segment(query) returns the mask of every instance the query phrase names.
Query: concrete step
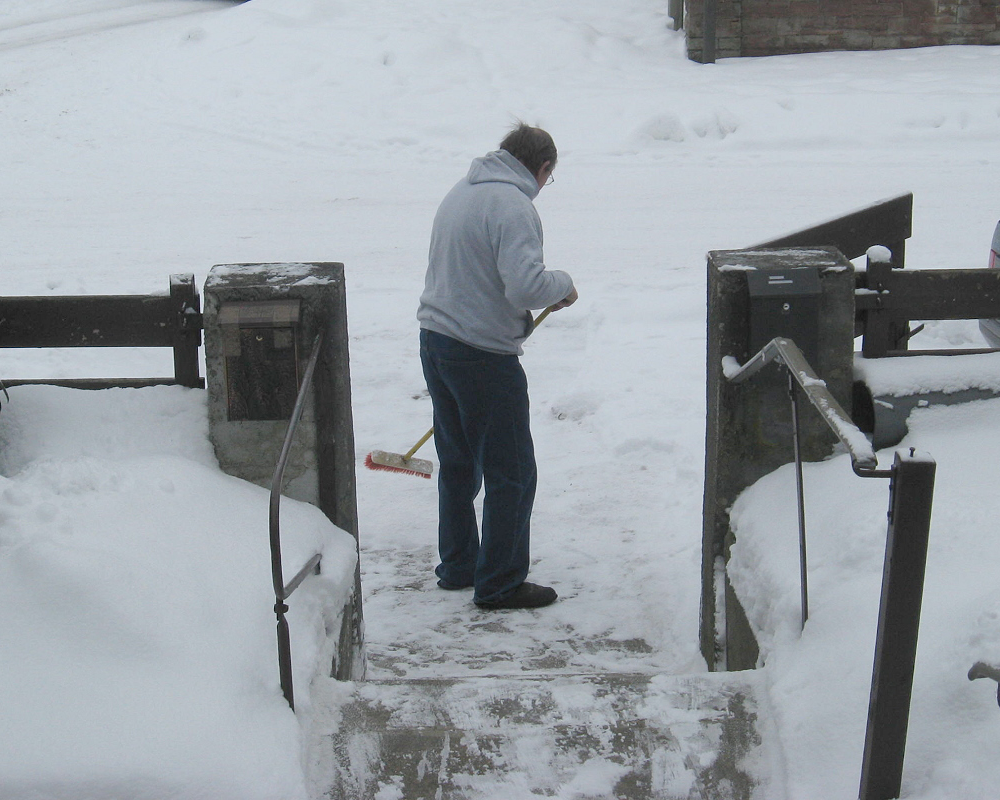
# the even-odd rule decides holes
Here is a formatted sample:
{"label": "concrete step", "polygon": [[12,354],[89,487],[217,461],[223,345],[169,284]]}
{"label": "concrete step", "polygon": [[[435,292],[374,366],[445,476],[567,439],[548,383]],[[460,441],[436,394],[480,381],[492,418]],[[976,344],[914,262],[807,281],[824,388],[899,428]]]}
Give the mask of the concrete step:
{"label": "concrete step", "polygon": [[370,681],[329,686],[331,706],[340,710],[327,720],[328,730],[314,730],[311,749],[313,796],[341,800],[514,800],[547,797],[599,800],[690,800],[697,797],[724,800],[772,800],[781,794],[761,776],[773,776],[771,749],[759,733],[760,704],[756,672],[686,676],[615,674]]}

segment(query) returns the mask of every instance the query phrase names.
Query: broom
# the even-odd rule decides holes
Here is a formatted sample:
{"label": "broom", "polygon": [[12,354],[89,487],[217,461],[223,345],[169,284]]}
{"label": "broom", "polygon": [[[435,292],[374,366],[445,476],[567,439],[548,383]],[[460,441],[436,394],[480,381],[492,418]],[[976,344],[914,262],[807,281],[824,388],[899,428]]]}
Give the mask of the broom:
{"label": "broom", "polygon": [[[370,469],[395,472],[412,475],[429,479],[433,472],[433,465],[431,461],[412,457],[430,439],[435,430],[432,426],[406,454],[393,453],[379,450],[374,450],[365,457],[365,466]],[[550,306],[540,313],[533,323],[532,331],[552,312],[554,306]]]}

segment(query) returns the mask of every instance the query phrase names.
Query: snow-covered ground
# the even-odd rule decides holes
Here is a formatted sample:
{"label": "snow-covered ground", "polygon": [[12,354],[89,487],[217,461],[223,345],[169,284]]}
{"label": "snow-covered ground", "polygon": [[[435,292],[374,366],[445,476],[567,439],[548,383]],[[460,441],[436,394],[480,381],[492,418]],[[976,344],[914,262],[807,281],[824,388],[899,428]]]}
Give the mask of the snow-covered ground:
{"label": "snow-covered ground", "polygon": [[[582,300],[547,321],[525,350],[540,467],[532,576],[557,588],[563,599],[531,628],[544,641],[546,627],[651,644],[657,670],[703,671],[697,643],[704,424],[705,251],[749,245],[905,191],[915,193],[914,236],[906,247],[909,268],[982,267],[993,228],[1000,147],[1000,48],[951,48],[688,63],[661,0],[516,0],[497,6],[465,0],[249,0],[7,0],[0,8],[0,134],[4,157],[0,242],[4,295],[143,293],[166,290],[169,273],[194,271],[200,284],[216,263],[333,260],[346,263],[357,451],[408,448],[430,424],[417,355],[415,313],[433,210],[473,158],[493,148],[515,117],[550,129],[561,151],[555,182],[538,197],[549,264],[573,273]],[[168,389],[87,396],[53,389],[13,389],[0,417],[4,451],[0,495],[0,582],[10,622],[1,635],[0,797],[301,797],[298,730],[277,689],[266,562],[241,561],[262,494],[220,474],[207,447],[199,393]],[[761,629],[789,799],[856,797],[868,694],[887,501],[883,482],[858,481],[841,457],[805,470],[811,555],[811,621],[797,636],[797,568],[773,553],[796,542],[790,473],[781,469],[747,494],[736,511],[747,569],[739,583]],[[938,459],[938,482],[904,789],[905,798],[995,798],[1000,769],[994,754],[1000,719],[991,684],[964,679],[972,659],[1000,659],[1000,599],[991,580],[997,510],[992,484],[997,401],[962,408],[919,410],[906,443]],[[429,622],[418,593],[409,607],[378,601],[400,578],[397,563],[433,565],[435,498],[432,482],[359,471],[359,499],[367,630],[373,649],[385,648]],[[169,374],[169,352],[117,351],[3,351],[0,374],[13,377]],[[975,323],[930,324],[913,346],[980,346]],[[298,508],[314,535],[337,547],[337,533]],[[316,581],[312,618],[291,629],[317,630],[319,596],[337,586]],[[207,648],[211,657],[200,679],[189,662]],[[476,632],[455,630],[455,637],[474,647]]]}
{"label": "snow-covered ground", "polygon": [[[275,797],[303,792],[295,721],[282,696],[274,692],[276,669],[274,620],[267,538],[268,491],[220,473],[208,441],[203,392],[175,387],[87,392],[51,387],[15,387],[0,423],[2,523],[0,530],[0,596],[8,609],[0,654],[2,729],[0,796],[7,798],[163,798],[182,788],[184,797]],[[310,505],[287,500],[282,505],[283,554],[287,581],[317,551],[324,553],[326,576],[307,580],[293,596],[289,618],[295,648],[299,706],[308,708],[308,689],[329,629],[339,631],[339,613],[353,583],[354,541]]]}

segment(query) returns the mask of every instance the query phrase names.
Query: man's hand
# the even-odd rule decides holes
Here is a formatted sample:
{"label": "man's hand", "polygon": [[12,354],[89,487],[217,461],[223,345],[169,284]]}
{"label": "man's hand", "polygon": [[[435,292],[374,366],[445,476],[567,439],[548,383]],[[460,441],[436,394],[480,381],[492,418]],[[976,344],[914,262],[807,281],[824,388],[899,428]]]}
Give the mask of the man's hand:
{"label": "man's hand", "polygon": [[575,286],[567,297],[551,306],[551,310],[555,311],[570,306],[578,300],[578,293]]}

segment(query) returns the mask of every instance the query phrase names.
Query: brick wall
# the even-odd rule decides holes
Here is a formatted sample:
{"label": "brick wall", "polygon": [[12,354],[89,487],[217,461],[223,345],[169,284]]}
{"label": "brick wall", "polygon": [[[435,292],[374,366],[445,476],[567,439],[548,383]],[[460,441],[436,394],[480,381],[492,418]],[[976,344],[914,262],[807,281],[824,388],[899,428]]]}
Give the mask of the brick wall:
{"label": "brick wall", "polygon": [[[1000,45],[1000,4],[995,0],[716,0],[716,58],[773,55],[838,50],[879,50],[955,44]],[[684,18],[689,59],[703,61],[705,0],[686,0]]]}

